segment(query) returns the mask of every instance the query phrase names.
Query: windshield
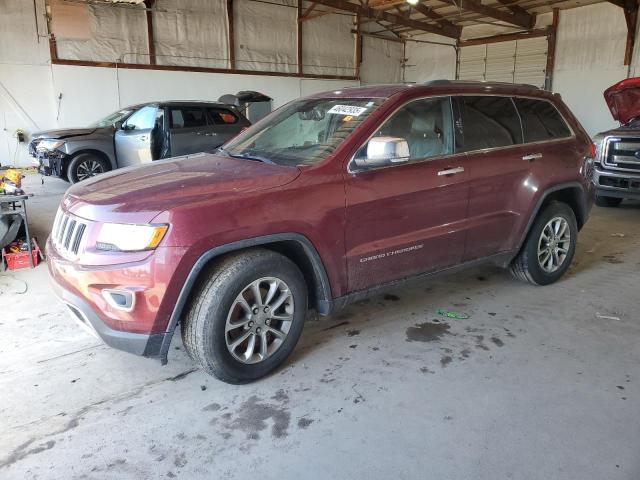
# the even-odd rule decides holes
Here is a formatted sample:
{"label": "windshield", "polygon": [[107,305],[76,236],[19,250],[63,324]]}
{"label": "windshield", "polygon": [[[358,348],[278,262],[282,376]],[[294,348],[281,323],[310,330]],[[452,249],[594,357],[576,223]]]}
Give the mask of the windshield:
{"label": "windshield", "polygon": [[224,146],[222,153],[232,156],[291,166],[312,165],[324,159],[335,150],[340,143],[373,111],[382,103],[382,99],[338,99],[321,98],[299,100],[285,106],[263,121],[243,133]]}
{"label": "windshield", "polygon": [[90,127],[97,128],[102,128],[110,126],[117,122],[122,120],[130,115],[136,109],[130,107],[115,112],[93,123]]}

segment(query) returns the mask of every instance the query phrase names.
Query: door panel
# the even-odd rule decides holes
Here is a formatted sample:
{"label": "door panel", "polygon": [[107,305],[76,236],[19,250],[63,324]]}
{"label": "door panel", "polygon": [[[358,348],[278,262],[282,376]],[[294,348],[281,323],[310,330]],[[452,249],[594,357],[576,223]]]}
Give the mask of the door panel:
{"label": "door panel", "polygon": [[[406,140],[410,156],[407,163],[348,174],[345,180],[346,192],[346,251],[350,292],[424,272],[437,270],[459,263],[464,250],[466,215],[468,196],[467,174],[465,170],[466,155],[453,155],[454,144],[450,101],[448,96],[414,101],[401,108],[382,124],[374,136]],[[366,143],[356,156],[365,155]]]}
{"label": "door panel", "polygon": [[211,141],[210,137],[213,133],[213,128],[207,125],[206,116],[204,108],[197,106],[169,106],[171,155],[178,156],[207,151]]}
{"label": "door panel", "polygon": [[157,105],[148,105],[141,108],[136,112],[130,116],[124,124],[122,129],[116,131],[114,140],[117,160],[119,167],[135,166],[152,161],[151,142],[159,111]]}
{"label": "door panel", "polygon": [[519,222],[521,213],[517,210],[518,196],[529,173],[529,163],[523,160],[522,129],[518,114],[510,97],[490,96],[464,96],[456,99],[461,120],[463,140],[460,149],[467,152],[467,168],[469,183],[468,231],[463,262],[488,256],[512,248],[512,234]]}
{"label": "door panel", "polygon": [[464,248],[468,189],[466,172],[446,176],[438,175],[439,171],[462,166],[466,157],[460,156],[410,164],[349,175],[346,181],[347,207],[347,220],[346,237],[349,289],[353,291],[427,271],[433,271],[460,263]]}

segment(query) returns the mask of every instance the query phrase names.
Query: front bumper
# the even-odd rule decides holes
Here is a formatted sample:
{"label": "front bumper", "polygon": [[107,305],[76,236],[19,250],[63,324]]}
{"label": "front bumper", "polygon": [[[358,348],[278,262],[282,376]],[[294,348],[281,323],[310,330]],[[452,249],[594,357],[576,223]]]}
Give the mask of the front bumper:
{"label": "front bumper", "polygon": [[141,356],[153,358],[160,358],[161,348],[166,334],[146,334],[127,332],[112,329],[104,323],[88,303],[78,296],[63,288],[56,282],[52,280],[52,286],[56,294],[69,310],[73,319],[79,323],[83,329],[87,330],[93,335],[99,338],[106,344],[114,348]]}
{"label": "front bumper", "polygon": [[[175,283],[171,282],[176,268],[184,254],[184,249],[172,247],[160,247],[146,258],[130,263],[96,266],[84,266],[62,257],[49,239],[46,246],[48,268],[55,293],[69,309],[73,317],[83,327],[112,347],[146,357],[159,358],[165,363],[161,347],[167,334],[169,341],[173,332],[166,333],[168,321],[173,309]],[[133,292],[135,299],[131,308],[120,308],[105,298],[105,291],[114,290]]]}
{"label": "front bumper", "polygon": [[628,172],[605,170],[598,166],[596,166],[594,174],[594,182],[596,186],[598,196],[602,196],[619,198],[640,199],[640,174],[635,174]]}
{"label": "front bumper", "polygon": [[33,166],[37,167],[39,173],[47,176],[54,175],[59,177],[64,175],[64,168],[63,164],[67,155],[59,151],[43,152],[39,152],[30,146],[29,151],[32,158],[32,162]]}

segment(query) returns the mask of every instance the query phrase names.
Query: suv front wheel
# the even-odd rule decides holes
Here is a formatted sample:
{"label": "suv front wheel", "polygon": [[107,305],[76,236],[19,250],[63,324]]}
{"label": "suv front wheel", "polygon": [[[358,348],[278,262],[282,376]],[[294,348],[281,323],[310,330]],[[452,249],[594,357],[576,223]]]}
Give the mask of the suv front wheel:
{"label": "suv front wheel", "polygon": [[510,267],[511,273],[518,279],[538,285],[546,285],[554,282],[564,275],[570,265],[575,252],[578,230],[574,212],[568,205],[560,202],[551,202],[543,210],[536,219],[519,254],[513,261]]}
{"label": "suv front wheel", "polygon": [[266,375],[283,363],[293,350],[301,334],[307,311],[307,290],[303,275],[295,264],[286,257],[271,251],[258,249],[229,256],[206,272],[181,326],[183,343],[188,353],[205,371],[228,383],[237,384],[246,383]]}

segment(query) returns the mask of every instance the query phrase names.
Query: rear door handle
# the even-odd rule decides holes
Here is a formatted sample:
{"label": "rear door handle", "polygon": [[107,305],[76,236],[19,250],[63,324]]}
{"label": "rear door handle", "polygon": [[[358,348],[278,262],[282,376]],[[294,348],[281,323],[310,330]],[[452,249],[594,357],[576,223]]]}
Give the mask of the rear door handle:
{"label": "rear door handle", "polygon": [[542,158],[543,157],[542,153],[537,153],[533,154],[524,155],[521,160],[530,161]]}
{"label": "rear door handle", "polygon": [[148,137],[147,136],[143,136],[138,139],[141,141],[147,141],[148,139]]}
{"label": "rear door handle", "polygon": [[436,174],[439,176],[446,176],[464,172],[464,168],[462,167],[458,167],[454,168],[450,168],[443,170],[440,171]]}

